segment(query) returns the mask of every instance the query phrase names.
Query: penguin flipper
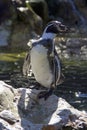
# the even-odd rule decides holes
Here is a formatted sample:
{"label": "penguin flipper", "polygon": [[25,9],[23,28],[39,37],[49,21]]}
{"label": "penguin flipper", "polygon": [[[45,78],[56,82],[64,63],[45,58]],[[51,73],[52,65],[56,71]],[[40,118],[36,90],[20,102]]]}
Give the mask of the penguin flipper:
{"label": "penguin flipper", "polygon": [[23,74],[24,76],[28,76],[30,72],[31,67],[30,60],[30,54],[29,51],[24,60],[23,69],[22,67]]}
{"label": "penguin flipper", "polygon": [[55,73],[56,83],[56,85],[59,85],[64,82],[65,78],[65,77],[62,72],[62,66],[61,61],[55,49],[55,67],[56,65],[55,71],[56,75]]}

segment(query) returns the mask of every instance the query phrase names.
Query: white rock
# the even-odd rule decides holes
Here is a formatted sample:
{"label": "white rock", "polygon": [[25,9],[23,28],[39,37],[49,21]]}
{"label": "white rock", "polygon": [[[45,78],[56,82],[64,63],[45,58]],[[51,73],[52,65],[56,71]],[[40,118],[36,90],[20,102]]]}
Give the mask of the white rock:
{"label": "white rock", "polygon": [[[15,106],[13,104],[13,107],[16,107],[18,110],[16,113],[18,116],[17,120],[19,121],[14,122],[14,125],[10,125],[6,120],[2,119],[0,119],[1,129],[6,128],[6,130],[41,130],[45,128],[50,129],[51,125],[54,128],[56,128],[52,130],[55,130],[62,127],[62,126],[66,126],[69,122],[72,124],[74,124],[74,127],[78,128],[81,127],[79,126],[84,127],[84,123],[85,124],[87,125],[87,114],[86,112],[84,113],[78,110],[73,107],[63,99],[58,97],[54,95],[51,95],[46,101],[43,99],[39,99],[37,98],[37,94],[41,91],[33,89],[20,88],[19,90],[18,88],[14,96],[15,99],[16,97]],[[3,84],[0,86],[3,87],[3,85],[6,89],[9,89],[9,85],[8,85],[1,81],[0,83]],[[1,91],[2,93],[4,89],[2,88]],[[10,110],[12,109],[10,106]],[[10,102],[12,101],[11,99]],[[15,112],[14,114],[15,117]],[[8,96],[7,98],[9,98]],[[7,85],[7,88],[6,87]]]}

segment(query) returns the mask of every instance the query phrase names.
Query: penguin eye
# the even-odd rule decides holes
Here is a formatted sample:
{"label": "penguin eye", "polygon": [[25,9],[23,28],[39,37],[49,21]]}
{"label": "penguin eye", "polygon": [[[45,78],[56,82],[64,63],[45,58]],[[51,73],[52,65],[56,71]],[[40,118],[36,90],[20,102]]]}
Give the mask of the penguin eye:
{"label": "penguin eye", "polygon": [[64,31],[66,29],[65,25],[61,24],[59,24],[59,29],[60,31]]}

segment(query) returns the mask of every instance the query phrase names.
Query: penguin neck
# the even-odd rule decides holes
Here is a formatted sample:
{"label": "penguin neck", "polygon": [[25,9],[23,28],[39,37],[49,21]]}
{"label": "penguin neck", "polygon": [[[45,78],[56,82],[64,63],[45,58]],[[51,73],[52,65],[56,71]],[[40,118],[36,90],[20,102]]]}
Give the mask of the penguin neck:
{"label": "penguin neck", "polygon": [[53,40],[56,36],[56,34],[54,33],[46,33],[46,32],[42,34],[42,39],[49,39]]}

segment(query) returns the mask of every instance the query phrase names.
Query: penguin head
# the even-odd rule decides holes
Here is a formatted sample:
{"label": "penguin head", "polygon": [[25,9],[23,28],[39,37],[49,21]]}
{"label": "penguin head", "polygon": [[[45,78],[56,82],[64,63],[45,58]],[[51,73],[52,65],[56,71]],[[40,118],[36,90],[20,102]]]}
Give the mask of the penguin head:
{"label": "penguin head", "polygon": [[[51,40],[53,38],[58,34],[63,33],[67,33],[69,29],[69,28],[61,23],[62,22],[56,21],[52,21],[50,22],[49,22],[44,30],[42,37],[43,36],[49,36],[50,34],[51,38],[50,36]],[[53,37],[52,38],[52,36],[53,36]]]}
{"label": "penguin head", "polygon": [[52,21],[48,23],[45,29],[45,32],[48,33],[54,33],[56,34],[61,33],[66,33],[68,31],[68,27],[62,24],[61,22],[57,21]]}

